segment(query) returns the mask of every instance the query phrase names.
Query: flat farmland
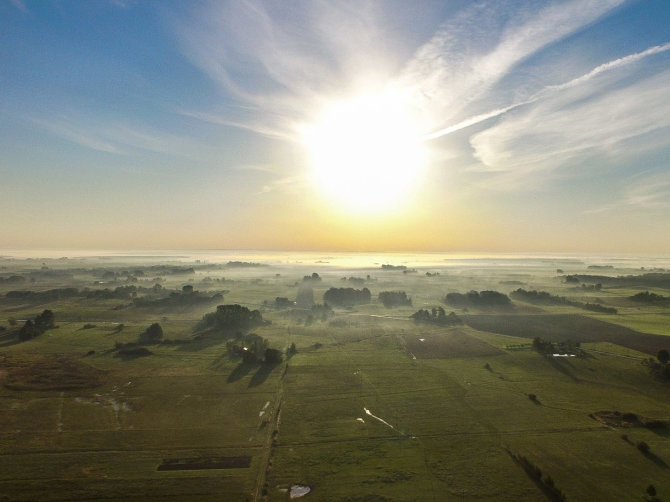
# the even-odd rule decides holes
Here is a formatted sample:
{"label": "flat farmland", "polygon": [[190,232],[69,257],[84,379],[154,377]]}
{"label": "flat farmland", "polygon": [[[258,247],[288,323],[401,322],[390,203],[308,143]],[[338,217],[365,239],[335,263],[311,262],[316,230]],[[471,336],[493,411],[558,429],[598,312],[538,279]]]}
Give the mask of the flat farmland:
{"label": "flat farmland", "polygon": [[[538,273],[515,273],[513,268],[477,270],[432,267],[429,275],[377,269],[326,269],[314,280],[312,266],[280,266],[205,270],[166,278],[157,289],[149,278],[139,281],[135,291],[123,282],[114,287],[89,285],[104,272],[89,267],[62,284],[52,277],[32,294],[0,296],[0,411],[0,494],[9,500],[203,500],[286,501],[294,485],[310,487],[304,500],[333,501],[551,500],[543,481],[548,475],[567,500],[640,500],[651,483],[662,497],[670,491],[670,386],[641,363],[669,345],[660,325],[667,312],[658,305],[631,307],[630,290],[584,291],[557,281],[548,265]],[[462,323],[450,326],[410,319],[415,310],[445,308],[445,293],[497,287],[505,295],[521,281],[576,301],[597,301],[622,309],[620,314],[600,314],[569,306],[543,306],[514,302],[502,311],[478,305],[453,309]],[[218,307],[192,299],[218,294],[225,298],[222,304],[257,309],[263,322],[219,331],[203,323]],[[532,350],[530,340],[537,336],[547,341],[578,340],[585,352],[581,357],[548,358]],[[320,306],[328,288],[353,286],[372,291],[369,304]],[[656,428],[616,426],[593,418],[617,412],[668,425]],[[55,324],[36,336],[21,338],[20,328],[47,308],[55,314]],[[389,309],[376,300],[380,292],[402,290],[414,303]],[[80,295],[55,299],[51,288],[73,285]],[[292,304],[300,290],[310,291],[316,307]],[[539,481],[524,469],[520,457],[544,473]],[[157,323],[162,331],[157,339],[148,338],[148,328]],[[630,323],[658,327],[649,333],[625,326]]]}

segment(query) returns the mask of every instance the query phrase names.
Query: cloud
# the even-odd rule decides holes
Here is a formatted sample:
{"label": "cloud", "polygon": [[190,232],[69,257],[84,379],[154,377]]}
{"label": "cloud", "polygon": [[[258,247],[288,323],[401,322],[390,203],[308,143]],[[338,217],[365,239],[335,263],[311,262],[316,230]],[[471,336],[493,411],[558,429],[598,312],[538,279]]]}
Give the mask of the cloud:
{"label": "cloud", "polygon": [[381,54],[374,54],[378,34],[374,13],[362,2],[325,2],[283,3],[251,1],[242,2],[210,2],[175,23],[182,50],[190,61],[220,86],[232,104],[222,113],[188,111],[190,116],[256,131],[261,134],[282,137],[291,137],[293,125],[306,117],[322,98],[342,91],[371,70],[370,61],[381,61]]}
{"label": "cloud", "polygon": [[[541,7],[529,2],[477,2],[445,23],[432,39],[417,50],[413,59],[409,61],[401,78],[404,85],[414,88],[416,103],[423,111],[424,118],[433,124],[433,128],[450,129],[443,123],[455,120],[464,120],[470,105],[480,108],[489,104],[495,97],[495,85],[517,65],[550,44],[560,40],[593,22],[621,4],[624,0],[598,0],[586,2],[582,0],[574,0]],[[508,104],[495,107],[506,110]],[[485,110],[476,115],[486,115]]]}
{"label": "cloud", "polygon": [[637,175],[626,181],[625,186],[621,194],[615,202],[584,211],[585,214],[592,214],[605,213],[615,211],[635,209],[646,211],[652,211],[657,210],[665,212],[670,208],[670,172],[644,172]]}
{"label": "cloud", "polygon": [[640,176],[629,185],[625,192],[624,201],[627,205],[641,208],[652,209],[665,209],[670,208],[670,172],[666,172]]}
{"label": "cloud", "polygon": [[[597,81],[603,74],[579,81],[576,85],[560,87],[561,91],[507,115],[496,124],[472,136],[470,142],[476,156],[488,170],[499,171],[520,170],[526,172],[541,170],[548,171],[597,153],[606,157],[618,153],[618,144],[630,139],[670,125],[670,104],[664,97],[670,83],[670,70],[629,84],[620,83],[621,87],[605,93],[598,92],[601,87]],[[622,81],[626,74],[618,76]]]}
{"label": "cloud", "polygon": [[20,10],[25,13],[29,13],[29,11],[25,4],[24,0],[10,0],[10,3],[16,8]]}
{"label": "cloud", "polygon": [[435,139],[500,116],[516,108],[533,103],[552,94],[572,88],[585,83],[597,76],[605,72],[614,70],[637,62],[647,57],[670,50],[670,43],[651,47],[643,51],[625,56],[600,65],[587,73],[564,83],[547,86],[526,100],[520,101],[504,107],[470,117],[458,123],[428,134],[423,138],[427,140]]}
{"label": "cloud", "polygon": [[62,116],[54,118],[42,118],[28,117],[27,120],[56,136],[89,149],[117,155],[128,155],[138,150],[142,150],[167,155],[174,155],[179,157],[196,158],[202,157],[205,147],[199,142],[190,138],[160,131],[142,126],[131,125],[117,122],[94,121],[81,117]]}
{"label": "cloud", "polygon": [[[260,135],[295,142],[299,140],[299,125],[314,119],[314,112],[331,100],[352,98],[364,90],[398,90],[423,126],[426,141],[473,128],[468,140],[471,158],[462,164],[495,177],[486,184],[509,190],[557,172],[568,173],[571,165],[581,165],[587,158],[598,157],[597,166],[604,165],[604,160],[621,152],[622,144],[642,152],[659,146],[644,136],[670,124],[670,106],[662,91],[670,87],[670,73],[632,72],[670,48],[670,42],[595,65],[576,77],[573,62],[553,50],[551,68],[565,68],[566,80],[555,82],[558,72],[540,79],[533,75],[533,56],[550,57],[546,50],[613,13],[626,0],[506,1],[465,1],[460,9],[451,9],[446,20],[395,53],[380,41],[393,37],[393,28],[384,24],[398,4],[374,2],[279,2],[252,0],[241,2],[205,2],[174,23],[183,52],[191,62],[218,85],[224,101],[205,110],[181,110],[180,114],[212,123],[249,130]],[[394,28],[399,31],[412,26],[411,15]]]}

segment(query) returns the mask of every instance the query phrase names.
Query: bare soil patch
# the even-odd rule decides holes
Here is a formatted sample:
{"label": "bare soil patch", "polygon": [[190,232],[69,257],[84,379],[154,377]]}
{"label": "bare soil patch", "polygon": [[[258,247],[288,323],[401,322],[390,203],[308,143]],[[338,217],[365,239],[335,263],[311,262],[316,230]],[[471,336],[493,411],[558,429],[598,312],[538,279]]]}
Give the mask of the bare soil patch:
{"label": "bare soil patch", "polygon": [[433,359],[489,356],[501,354],[501,350],[458,329],[451,329],[438,333],[430,333],[414,335],[405,335],[406,349],[418,359]]}
{"label": "bare soil patch", "polygon": [[91,388],[104,384],[106,372],[94,368],[72,356],[53,354],[48,355],[28,354],[1,354],[0,359],[0,365],[3,369],[3,383],[5,387],[14,390],[36,390],[40,391],[51,390],[61,391],[65,390]]}

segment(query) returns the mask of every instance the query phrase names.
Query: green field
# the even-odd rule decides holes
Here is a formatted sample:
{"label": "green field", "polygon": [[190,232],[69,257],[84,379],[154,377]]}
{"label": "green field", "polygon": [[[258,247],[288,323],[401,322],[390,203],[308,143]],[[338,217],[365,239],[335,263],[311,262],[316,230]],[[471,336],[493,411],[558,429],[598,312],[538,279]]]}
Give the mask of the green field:
{"label": "green field", "polygon": [[[0,379],[0,497],[9,500],[287,500],[293,484],[311,487],[304,500],[334,501],[555,500],[543,481],[548,475],[567,500],[644,500],[646,487],[653,483],[662,501],[670,498],[670,382],[656,379],[642,362],[670,344],[670,306],[632,304],[628,298],[638,290],[608,287],[596,292],[563,283],[551,260],[418,266],[416,274],[382,269],[374,263],[354,269],[316,263],[237,267],[220,264],[121,257],[111,260],[0,260]],[[217,303],[179,304],[189,284],[203,296],[222,293],[224,304],[240,304],[260,311],[266,323],[243,331],[256,333],[284,355],[280,364],[246,362],[226,345],[235,335],[202,331],[197,324]],[[620,312],[606,315],[570,306],[543,306],[516,301],[506,310],[444,305],[445,293],[492,289],[506,294],[519,287],[518,282],[581,302],[597,301]],[[373,295],[369,304],[335,307],[327,315],[302,306],[275,306],[277,296],[295,300],[304,276],[318,271],[321,280],[309,282],[316,304],[330,287],[368,288]],[[581,341],[581,357],[547,357],[531,349],[529,341],[536,336],[552,341]],[[408,317],[419,308],[455,310],[462,325],[417,324]],[[18,328],[47,308],[54,312],[57,326],[28,340],[19,340]],[[616,411],[667,423],[665,427],[624,426],[605,423],[592,415],[601,411]],[[158,322],[164,338],[141,345],[150,355],[123,354],[119,347],[137,342],[150,324]],[[376,300],[378,292],[405,290],[414,305],[387,309]],[[96,298],[90,292],[130,285],[143,288],[127,298]],[[169,304],[139,305],[134,299],[146,296],[158,278]],[[44,292],[69,286],[79,293],[57,298],[9,293],[13,291]],[[543,472],[537,480],[516,459],[521,455]],[[646,454],[637,447],[641,441],[650,446]]]}

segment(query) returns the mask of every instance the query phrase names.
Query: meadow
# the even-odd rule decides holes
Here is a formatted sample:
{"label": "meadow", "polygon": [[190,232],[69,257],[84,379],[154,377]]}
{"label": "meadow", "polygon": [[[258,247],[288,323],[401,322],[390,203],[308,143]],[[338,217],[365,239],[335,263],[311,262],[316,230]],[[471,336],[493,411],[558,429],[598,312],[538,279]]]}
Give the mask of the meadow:
{"label": "meadow", "polygon": [[[9,500],[289,500],[293,485],[309,486],[305,500],[325,501],[562,500],[652,500],[646,489],[653,484],[660,500],[670,499],[670,382],[650,372],[649,359],[670,346],[670,302],[640,303],[630,297],[644,291],[670,296],[658,279],[668,265],[660,260],[545,257],[454,258],[422,255],[348,256],[240,254],[221,257],[180,255],[47,258],[0,257],[0,497]],[[481,304],[449,305],[446,294],[492,290],[507,295],[520,288],[545,292],[573,303],[538,304],[514,299],[504,307]],[[263,322],[219,330],[204,325],[203,317],[217,310],[217,305],[240,305],[259,312]],[[370,302],[319,306],[330,287],[370,291]],[[549,356],[532,348],[536,336],[547,342],[579,342],[574,355]],[[21,335],[24,324],[46,310],[54,312],[55,325],[34,336]],[[418,309],[454,311],[456,321],[415,322],[411,317]],[[254,339],[281,353],[281,362],[248,356]],[[383,291],[405,291],[412,304],[385,307],[377,298]],[[158,322],[162,336],[147,339],[147,329]],[[586,304],[616,309],[616,314],[583,309]],[[582,274],[577,283],[566,277]]]}

